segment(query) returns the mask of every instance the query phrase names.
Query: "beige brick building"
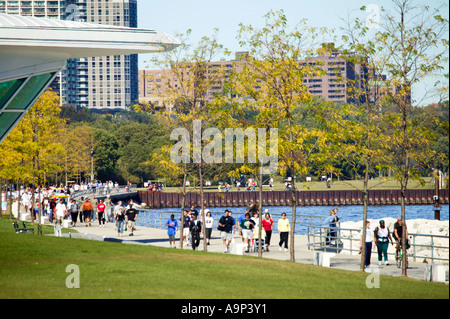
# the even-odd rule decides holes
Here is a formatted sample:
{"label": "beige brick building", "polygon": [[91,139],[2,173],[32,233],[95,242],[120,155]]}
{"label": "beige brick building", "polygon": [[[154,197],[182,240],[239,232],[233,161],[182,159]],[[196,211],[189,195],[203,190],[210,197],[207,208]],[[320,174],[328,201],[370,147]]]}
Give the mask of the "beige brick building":
{"label": "beige brick building", "polygon": [[[350,103],[357,103],[358,101],[349,92],[350,86],[356,86],[361,90],[361,78],[367,75],[368,70],[360,66],[345,60],[338,51],[320,53],[315,57],[311,58],[307,61],[302,62],[302,64],[320,65],[325,75],[314,77],[309,77],[304,79],[304,85],[308,87],[310,93],[314,96],[319,97],[327,101]],[[142,103],[150,103],[156,106],[163,106],[170,107],[167,103],[167,87],[177,88],[180,84],[177,79],[172,74],[170,70],[139,70],[139,101]],[[227,78],[228,70],[236,70],[238,73],[246,59],[239,59],[243,52],[237,52],[235,60],[224,62],[211,62],[211,68],[225,68],[225,78]],[[212,85],[208,91],[208,95],[212,97],[214,93],[219,92],[223,89],[223,85],[219,82]]]}

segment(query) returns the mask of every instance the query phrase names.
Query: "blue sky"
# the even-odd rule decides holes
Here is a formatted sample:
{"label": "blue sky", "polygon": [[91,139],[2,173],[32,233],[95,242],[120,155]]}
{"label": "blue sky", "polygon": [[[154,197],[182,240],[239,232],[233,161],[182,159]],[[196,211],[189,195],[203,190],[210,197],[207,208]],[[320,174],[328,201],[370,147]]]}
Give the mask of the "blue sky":
{"label": "blue sky", "polygon": [[[317,27],[326,27],[338,30],[343,24],[342,19],[346,19],[350,13],[363,19],[367,18],[373,12],[360,12],[359,7],[372,5],[372,8],[377,9],[383,7],[389,10],[392,6],[392,0],[280,0],[202,0],[138,0],[138,27],[165,32],[170,34],[183,33],[188,29],[192,29],[191,42],[194,44],[198,42],[202,36],[212,36],[215,28],[219,28],[218,41],[228,49],[233,52],[241,50],[236,37],[239,24],[258,26],[264,26],[264,20],[263,16],[271,10],[275,11],[283,9],[288,20],[288,25],[293,26],[303,19],[308,19],[311,25]],[[151,56],[142,53],[139,57],[139,69],[149,68],[147,62]],[[437,0],[418,0],[414,3],[430,5],[428,6],[441,6],[445,1]],[[442,12],[444,14],[448,17],[448,13]]]}
{"label": "blue sky", "polygon": [[[163,31],[173,35],[179,32],[183,33],[188,29],[192,29],[192,42],[197,43],[202,36],[211,36],[215,28],[219,28],[218,41],[233,52],[241,50],[236,37],[239,24],[242,23],[246,25],[263,26],[264,22],[263,16],[271,10],[275,11],[283,9],[287,17],[289,25],[293,26],[302,19],[308,19],[311,25],[318,27],[324,26],[338,29],[342,24],[341,19],[346,17],[350,11],[358,11],[361,6],[369,4],[375,4],[379,7],[389,5],[391,1],[355,0],[326,1],[322,0],[270,0],[221,0],[168,0],[164,1],[156,0],[138,0],[138,26],[142,28],[149,28],[158,31]],[[144,67],[145,55],[140,58],[140,65]],[[364,12],[359,14],[364,17]]]}

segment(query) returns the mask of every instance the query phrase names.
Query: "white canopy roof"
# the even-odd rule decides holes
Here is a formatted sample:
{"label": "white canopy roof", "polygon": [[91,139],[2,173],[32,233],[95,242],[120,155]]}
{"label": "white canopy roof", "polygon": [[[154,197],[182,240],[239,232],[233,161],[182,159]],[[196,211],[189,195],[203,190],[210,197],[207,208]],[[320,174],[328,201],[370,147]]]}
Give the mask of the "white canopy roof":
{"label": "white canopy roof", "polygon": [[65,66],[67,59],[100,56],[147,53],[169,51],[180,45],[180,41],[165,33],[147,29],[131,28],[41,18],[24,16],[0,14],[0,143],[12,129],[21,119],[54,78],[59,71]]}
{"label": "white canopy roof", "polygon": [[12,59],[20,58],[23,64],[23,58],[28,59],[31,54],[38,54],[43,59],[49,58],[48,62],[54,61],[56,57],[65,59],[98,56],[157,52],[169,51],[181,44],[179,41],[166,33],[152,30],[104,25],[99,25],[81,22],[66,21],[14,15],[0,14],[0,56],[4,62],[6,57],[9,63],[0,63],[0,74],[8,70],[11,66]]}

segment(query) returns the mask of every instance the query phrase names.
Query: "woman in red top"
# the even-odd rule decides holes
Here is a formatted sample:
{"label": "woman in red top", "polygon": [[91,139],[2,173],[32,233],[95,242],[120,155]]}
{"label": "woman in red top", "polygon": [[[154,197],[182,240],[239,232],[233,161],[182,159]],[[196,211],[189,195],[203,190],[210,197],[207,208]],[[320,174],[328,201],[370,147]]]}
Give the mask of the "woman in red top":
{"label": "woman in red top", "polygon": [[105,224],[105,220],[104,215],[106,206],[100,198],[99,203],[97,206],[97,211],[99,223],[100,227],[102,227],[102,221],[103,223],[103,228]]}
{"label": "woman in red top", "polygon": [[269,251],[270,241],[272,233],[273,227],[273,219],[272,219],[270,214],[266,211],[268,211],[266,208],[265,218],[262,222],[262,225],[265,231],[266,235],[265,241],[266,247],[266,251]]}

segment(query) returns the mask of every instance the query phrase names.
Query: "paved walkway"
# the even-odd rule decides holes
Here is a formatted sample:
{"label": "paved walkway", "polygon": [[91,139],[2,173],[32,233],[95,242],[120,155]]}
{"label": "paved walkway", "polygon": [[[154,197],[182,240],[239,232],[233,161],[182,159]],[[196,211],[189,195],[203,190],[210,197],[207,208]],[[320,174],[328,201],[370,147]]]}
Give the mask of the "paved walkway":
{"label": "paved walkway", "polygon": [[[71,233],[70,236],[74,237],[98,240],[118,242],[130,244],[152,245],[171,249],[168,241],[167,230],[142,227],[137,227],[133,236],[128,236],[128,232],[124,232],[123,236],[118,238],[114,223],[106,223],[105,227],[99,227],[98,222],[94,222],[91,227],[87,227],[83,224],[79,224],[74,228],[80,234]],[[340,253],[331,259],[330,267],[353,271],[360,271],[360,255],[352,255]],[[295,235],[295,259],[297,263],[313,264],[313,250],[308,250],[307,243],[307,237],[303,235]],[[263,257],[286,261],[290,261],[290,252],[280,251],[278,247],[279,238],[279,234],[272,234],[270,252],[263,252]],[[378,269],[380,274],[394,276],[401,276],[401,270],[394,264],[378,266],[377,253],[373,250],[371,263],[373,268]],[[212,235],[211,244],[206,247],[209,252],[224,253],[224,247],[218,231],[213,230]],[[410,261],[408,271],[408,277],[424,280],[424,264]],[[246,255],[258,257],[258,252],[252,252],[243,254]],[[177,249],[179,249],[179,230],[177,233]],[[236,235],[235,242],[241,242],[240,236]],[[203,251],[203,241],[201,240],[199,249]],[[193,249],[189,246],[183,249]]]}

